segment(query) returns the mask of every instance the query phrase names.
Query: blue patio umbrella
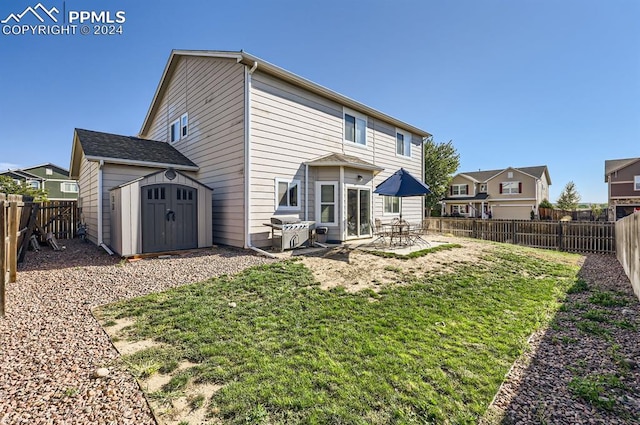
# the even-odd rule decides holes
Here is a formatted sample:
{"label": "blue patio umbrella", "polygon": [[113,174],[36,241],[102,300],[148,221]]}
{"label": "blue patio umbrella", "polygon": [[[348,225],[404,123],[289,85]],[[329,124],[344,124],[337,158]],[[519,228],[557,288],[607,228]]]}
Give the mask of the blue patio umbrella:
{"label": "blue patio umbrella", "polygon": [[[412,175],[405,169],[401,168],[377,186],[373,193],[388,196],[401,197],[420,196],[431,193],[430,189],[421,181]],[[400,210],[400,218],[402,218],[402,210]]]}

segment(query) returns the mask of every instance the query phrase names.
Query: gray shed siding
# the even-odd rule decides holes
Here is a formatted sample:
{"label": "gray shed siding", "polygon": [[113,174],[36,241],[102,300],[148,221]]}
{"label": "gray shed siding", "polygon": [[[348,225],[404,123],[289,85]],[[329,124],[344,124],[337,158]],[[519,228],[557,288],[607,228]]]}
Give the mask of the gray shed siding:
{"label": "gray shed siding", "polygon": [[139,135],[145,138],[169,142],[169,125],[185,113],[189,115],[189,135],[174,144],[177,149],[200,167],[200,171],[194,177],[213,189],[213,231],[215,235],[215,243],[243,247],[244,240],[244,67],[232,59],[197,57],[188,56],[180,59],[163,95],[159,102],[159,106],[151,121],[148,133]]}

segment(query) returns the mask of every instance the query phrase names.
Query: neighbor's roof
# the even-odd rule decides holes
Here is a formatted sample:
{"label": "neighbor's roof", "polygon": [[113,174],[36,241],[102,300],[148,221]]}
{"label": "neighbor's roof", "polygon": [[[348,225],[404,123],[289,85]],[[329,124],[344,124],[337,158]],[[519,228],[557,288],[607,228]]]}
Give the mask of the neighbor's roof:
{"label": "neighbor's roof", "polygon": [[418,128],[383,113],[379,111],[304,78],[243,51],[180,50],[172,50],[172,51],[140,131],[139,135],[145,134],[151,124],[151,116],[155,113],[180,58],[186,56],[221,58],[235,59],[239,63],[249,67],[257,66],[256,70],[269,74],[296,86],[301,87],[319,95],[367,115],[387,122],[417,135],[424,137],[432,136],[426,131]]}
{"label": "neighbor's roof", "polygon": [[359,169],[371,170],[377,173],[383,170],[383,168],[363,160],[357,157],[343,154],[332,153],[304,163],[310,166],[344,166]]}
{"label": "neighbor's roof", "polygon": [[605,160],[605,184],[607,181],[607,177],[612,173],[628,166],[640,160],[640,158],[626,158],[628,159]]}
{"label": "neighbor's roof", "polygon": [[58,169],[62,170],[67,173],[68,173],[68,169],[65,168],[52,163],[42,163],[44,164],[40,164],[33,166],[23,168],[22,170],[29,170],[37,168],[46,167],[58,168]]}
{"label": "neighbor's roof", "polygon": [[469,196],[465,197],[459,197],[461,196],[455,197],[446,197],[441,200],[445,201],[455,201],[462,202],[478,200],[485,200],[489,198],[489,195],[486,193],[479,193],[474,196],[470,197]]}
{"label": "neighbor's roof", "polygon": [[8,169],[8,170],[1,172],[0,171],[0,175],[4,175],[11,174],[15,176],[27,179],[38,179],[42,180],[43,178],[41,177],[26,171],[23,170],[25,169]]}
{"label": "neighbor's roof", "polygon": [[544,166],[522,167],[508,167],[503,169],[472,172],[462,172],[457,175],[462,175],[468,177],[477,182],[485,182],[489,180],[499,174],[509,169],[513,169],[527,174],[536,178],[540,178],[545,174],[549,185],[551,182],[547,166],[543,165]]}
{"label": "neighbor's roof", "polygon": [[197,171],[199,167],[173,147],[169,143],[133,137],[80,129],[75,129],[74,144],[72,151],[71,168],[72,177],[77,178],[79,163],[81,155],[77,150],[78,146],[82,149],[86,159],[90,161],[97,161],[102,160],[109,163],[155,167],[171,167],[182,170]]}

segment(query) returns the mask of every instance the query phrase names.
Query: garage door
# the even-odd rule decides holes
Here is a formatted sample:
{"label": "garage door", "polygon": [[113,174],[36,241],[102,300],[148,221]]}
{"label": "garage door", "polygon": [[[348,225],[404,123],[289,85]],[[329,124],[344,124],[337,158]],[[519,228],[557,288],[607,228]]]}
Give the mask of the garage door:
{"label": "garage door", "polygon": [[530,220],[531,206],[511,206],[502,205],[498,206],[493,206],[492,211],[492,218],[495,219]]}
{"label": "garage door", "polygon": [[143,187],[141,191],[142,213],[142,238],[143,252],[157,252],[197,248],[197,192],[195,188],[174,184],[157,184]]}

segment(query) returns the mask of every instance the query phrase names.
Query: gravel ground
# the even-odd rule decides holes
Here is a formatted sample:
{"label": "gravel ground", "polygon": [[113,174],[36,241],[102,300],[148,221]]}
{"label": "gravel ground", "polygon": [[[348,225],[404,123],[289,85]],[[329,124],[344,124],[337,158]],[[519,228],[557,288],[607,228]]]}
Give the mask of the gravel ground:
{"label": "gravel ground", "polygon": [[[640,305],[622,268],[613,255],[594,255],[586,256],[580,275],[588,284],[588,290],[571,294],[549,328],[534,335],[531,340],[531,350],[516,363],[507,377],[482,423],[525,424],[640,424],[640,331]],[[570,389],[570,382],[584,382],[587,378],[593,382],[599,377],[615,377],[620,381],[603,385],[600,392],[588,397],[591,402],[580,397]],[[624,305],[606,306],[595,304],[593,296],[600,292],[616,293],[614,298]],[[594,310],[598,310],[600,320],[589,320],[583,316]],[[593,327],[586,331],[578,329],[585,324]],[[583,391],[592,390],[598,386],[583,386]],[[599,407],[594,404],[610,404],[605,407]],[[629,329],[629,324],[635,325]]]}
{"label": "gravel ground", "polygon": [[[240,250],[218,248],[165,259],[148,259],[127,263],[111,257],[93,245],[74,241],[63,241],[67,249],[56,253],[45,247],[38,253],[29,252],[24,266],[19,270],[17,283],[7,285],[7,316],[0,320],[0,424],[151,424],[155,423],[141,391],[133,377],[117,365],[118,354],[106,334],[90,312],[93,307],[162,290],[187,283],[201,281],[213,276],[236,273],[247,267],[271,261]],[[110,372],[107,378],[93,378],[95,369],[108,366]]]}

